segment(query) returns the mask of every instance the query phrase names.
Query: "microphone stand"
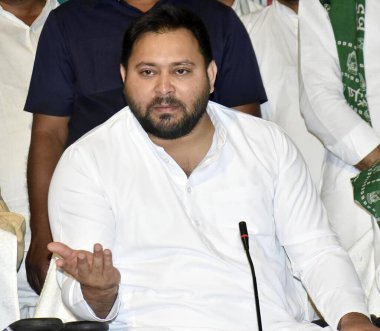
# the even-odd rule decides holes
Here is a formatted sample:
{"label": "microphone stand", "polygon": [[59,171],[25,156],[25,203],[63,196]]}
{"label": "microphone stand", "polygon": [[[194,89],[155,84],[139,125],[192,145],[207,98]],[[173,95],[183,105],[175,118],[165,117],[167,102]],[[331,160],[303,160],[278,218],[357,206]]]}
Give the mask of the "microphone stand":
{"label": "microphone stand", "polygon": [[250,254],[249,249],[249,238],[247,229],[246,222],[240,222],[239,225],[240,233],[244,249],[249,263],[253,281],[253,285],[255,301],[256,313],[257,316],[258,330],[261,331],[263,330],[262,327],[261,315],[259,301],[257,283],[254,267]]}

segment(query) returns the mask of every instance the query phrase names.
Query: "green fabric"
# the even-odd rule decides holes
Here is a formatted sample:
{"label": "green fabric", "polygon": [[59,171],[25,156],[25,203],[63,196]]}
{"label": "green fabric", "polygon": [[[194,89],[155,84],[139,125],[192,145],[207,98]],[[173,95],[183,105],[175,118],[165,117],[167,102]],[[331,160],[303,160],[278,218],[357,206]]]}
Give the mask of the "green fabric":
{"label": "green fabric", "polygon": [[[364,54],[363,50],[364,46],[365,22],[365,0],[320,0],[321,4],[325,7],[328,12],[335,37],[344,88],[344,95],[347,102],[358,115],[370,125],[371,123],[366,94],[366,85],[364,65]],[[351,180],[353,186],[354,198],[358,203],[374,216],[380,227],[380,163],[377,164],[362,172]]]}
{"label": "green fabric", "polygon": [[69,0],[58,0],[59,3],[62,4],[67,1]]}
{"label": "green fabric", "polygon": [[374,216],[379,226],[380,226],[380,162],[379,162],[367,170],[363,171],[355,177],[351,179],[352,184],[354,188],[354,200],[358,202],[361,205]]}
{"label": "green fabric", "polygon": [[344,95],[348,103],[366,122],[371,123],[366,95],[366,85],[364,65],[364,53],[363,53],[365,25],[365,0],[319,0],[328,12],[332,26],[334,32],[342,75],[342,79],[344,87]]}

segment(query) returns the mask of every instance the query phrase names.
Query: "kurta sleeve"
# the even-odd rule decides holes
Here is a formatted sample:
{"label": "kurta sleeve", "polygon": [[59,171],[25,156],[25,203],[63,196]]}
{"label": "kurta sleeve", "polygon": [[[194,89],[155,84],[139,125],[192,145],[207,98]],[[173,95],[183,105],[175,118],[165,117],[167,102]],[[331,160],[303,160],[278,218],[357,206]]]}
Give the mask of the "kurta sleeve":
{"label": "kurta sleeve", "polygon": [[300,279],[319,311],[330,326],[335,330],[341,318],[346,314],[352,312],[358,312],[369,316],[365,301],[364,294],[359,280],[348,254],[340,245],[335,233],[330,228],[325,210],[303,160],[293,143],[284,135],[275,135],[275,148],[278,159],[277,174],[275,182],[274,207],[274,217],[276,225],[276,234],[281,244],[284,248],[290,261],[293,274],[296,278]]}
{"label": "kurta sleeve", "polygon": [[[60,160],[54,173],[49,191],[49,216],[51,229],[54,241],[61,242],[74,249],[83,249],[92,252],[94,243],[101,243],[103,247],[113,250],[115,234],[115,225],[114,216],[96,168],[96,164],[89,154],[85,155],[74,148],[69,148]],[[87,304],[83,297],[79,283],[71,277],[60,272],[58,276],[58,281],[61,286],[63,302],[72,312],[82,320],[109,321],[117,316],[119,309],[120,302],[118,298],[106,319],[99,319]]]}
{"label": "kurta sleeve", "polygon": [[[343,86],[335,39],[327,11],[323,7],[318,0],[301,0],[299,9],[300,57],[301,95],[301,106],[306,123],[310,131],[318,137],[331,152],[347,163],[352,165],[356,164],[380,144],[380,137],[347,103],[343,94]],[[307,106],[302,106],[305,102],[310,104]]]}

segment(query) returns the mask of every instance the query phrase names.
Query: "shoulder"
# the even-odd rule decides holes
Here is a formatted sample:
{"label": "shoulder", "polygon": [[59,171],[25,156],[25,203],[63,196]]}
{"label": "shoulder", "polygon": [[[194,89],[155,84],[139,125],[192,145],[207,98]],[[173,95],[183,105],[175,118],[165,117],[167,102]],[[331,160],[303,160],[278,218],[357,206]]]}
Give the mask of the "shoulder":
{"label": "shoulder", "polygon": [[72,151],[81,151],[87,153],[102,153],[109,148],[106,146],[112,146],[113,142],[118,139],[122,136],[129,133],[131,130],[129,121],[131,114],[128,107],[125,107],[118,112],[103,123],[88,132],[80,138],[67,148],[66,153],[72,153]]}
{"label": "shoulder", "polygon": [[274,135],[285,136],[283,129],[273,122],[268,121],[221,105],[217,103],[210,101],[209,104],[209,108],[211,112],[211,116],[215,116],[226,128],[228,131],[231,130],[237,131],[241,135],[243,135],[249,138],[260,139],[264,137],[263,134],[266,136],[271,137]]}
{"label": "shoulder", "polygon": [[99,5],[99,0],[71,0],[65,2],[59,6],[56,10],[56,12],[63,13],[68,13],[73,12],[77,10],[88,10],[93,8]]}
{"label": "shoulder", "polygon": [[222,106],[212,102],[209,102],[208,112],[215,126],[219,126],[222,131],[227,138],[228,143],[236,150],[246,153],[245,156],[249,158],[249,155],[260,155],[260,159],[265,160],[266,164],[271,167],[273,165],[293,157],[298,154],[297,150],[294,144],[282,129],[276,124],[272,122]]}
{"label": "shoulder", "polygon": [[53,21],[57,24],[63,28],[68,25],[76,22],[79,24],[78,19],[82,18],[86,18],[86,17],[98,4],[98,0],[71,0],[63,3],[53,10],[51,12],[48,19],[49,21]]}
{"label": "shoulder", "polygon": [[202,18],[205,24],[209,29],[210,33],[217,29],[226,25],[237,25],[241,24],[240,20],[234,10],[218,1],[214,0],[168,0],[167,3],[182,7],[194,12]]}
{"label": "shoulder", "polygon": [[62,27],[68,24],[73,24],[77,23],[77,27],[80,24],[84,24],[83,21],[84,19],[85,24],[89,24],[87,18],[92,18],[92,13],[96,12],[99,15],[103,10],[101,5],[102,1],[98,0],[69,0],[59,6],[51,12],[57,21],[62,23]]}
{"label": "shoulder", "polygon": [[167,0],[167,3],[186,8],[195,12],[197,12],[200,14],[208,12],[209,10],[213,10],[215,15],[223,14],[227,14],[231,12],[235,12],[231,8],[218,1],[212,0]]}

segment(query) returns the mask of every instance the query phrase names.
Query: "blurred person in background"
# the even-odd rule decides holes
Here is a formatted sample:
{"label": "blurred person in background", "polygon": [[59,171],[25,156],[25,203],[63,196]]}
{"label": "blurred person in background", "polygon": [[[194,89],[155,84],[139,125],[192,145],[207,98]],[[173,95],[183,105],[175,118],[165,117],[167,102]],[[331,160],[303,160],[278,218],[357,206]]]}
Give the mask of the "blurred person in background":
{"label": "blurred person in background", "polygon": [[308,107],[307,102],[300,105],[299,92],[298,21],[298,0],[274,0],[271,6],[266,7],[259,11],[242,16],[242,20],[250,36],[259,65],[260,70],[269,101],[261,106],[262,118],[272,121],[282,127],[295,143],[303,156],[310,171],[315,184],[319,188],[324,156],[324,148],[320,141],[308,131],[301,112],[301,107]]}
{"label": "blurred person in background", "polygon": [[[2,196],[7,203],[10,210],[24,216],[27,226],[25,241],[25,249],[28,250],[30,241],[29,210],[26,176],[26,165],[31,133],[32,115],[23,111],[30,81],[38,40],[43,26],[48,15],[59,3],[55,0],[0,0],[0,7],[0,184]],[[19,298],[21,317],[32,317],[38,297],[28,284],[25,272],[25,259],[18,273]]]}
{"label": "blurred person in background", "polygon": [[378,222],[380,221],[380,98],[380,44],[379,40],[380,24],[380,1],[373,0],[300,0],[299,13],[300,37],[300,61],[302,84],[301,99],[309,103],[309,107],[302,108],[307,126],[323,143],[328,152],[324,168],[321,194],[331,225],[343,246],[349,253],[359,276],[367,298],[370,312],[378,316],[380,312],[380,272],[379,268],[380,254],[380,234]]}

